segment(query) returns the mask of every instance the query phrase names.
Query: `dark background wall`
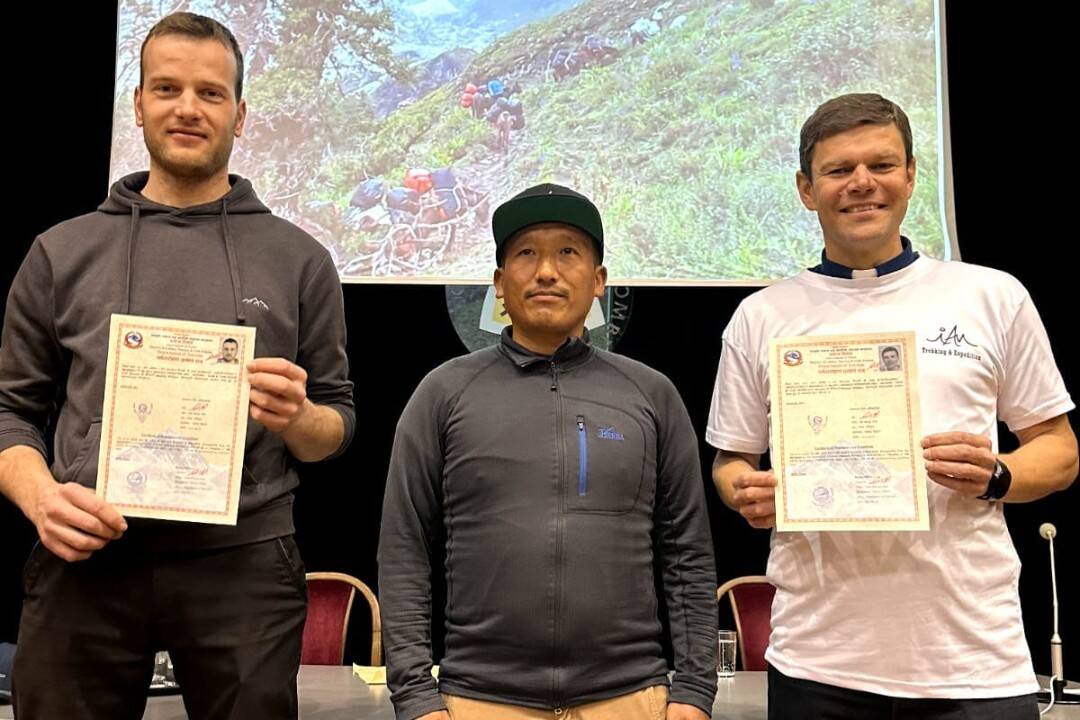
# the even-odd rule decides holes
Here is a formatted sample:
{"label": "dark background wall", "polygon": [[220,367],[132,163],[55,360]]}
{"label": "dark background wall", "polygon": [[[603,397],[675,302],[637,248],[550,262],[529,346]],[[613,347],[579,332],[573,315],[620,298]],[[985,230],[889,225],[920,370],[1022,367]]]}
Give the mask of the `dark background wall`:
{"label": "dark background wall", "polygon": [[[1007,270],[1025,282],[1043,316],[1068,387],[1078,394],[1080,367],[1075,360],[1076,296],[1071,287],[1077,237],[1072,179],[1076,139],[1063,87],[1074,84],[1063,56],[1071,39],[1064,36],[1071,23],[1030,6],[988,11],[988,3],[946,2],[949,101],[959,243],[964,260]],[[103,198],[107,182],[116,15],[109,2],[39,4],[6,16],[3,159],[7,170],[4,237],[0,259],[0,297],[5,297],[11,280],[34,236],[57,222],[93,209]],[[464,351],[449,321],[442,286],[348,286],[344,288],[358,420],[355,442],[342,458],[305,469],[296,505],[298,540],[309,570],[341,570],[376,584],[375,553],[386,468],[395,422],[415,385],[430,368]],[[737,304],[751,290],[728,288],[645,288],[635,290],[633,314],[618,350],[666,373],[680,390],[700,437],[703,433],[724,327]],[[1008,523],[1024,567],[1020,583],[1025,626],[1037,670],[1047,673],[1050,618],[1049,573],[1045,542],[1036,535],[1039,523],[1049,520],[1059,525],[1058,568],[1074,567],[1080,554],[1079,527],[1071,522],[1080,506],[1077,487],[1047,500],[1007,509]],[[21,596],[20,570],[35,536],[32,528],[10,504],[0,500],[0,641],[15,640]],[[719,503],[710,487],[708,495],[720,579],[763,572],[769,534],[753,530]],[[1067,584],[1060,589],[1063,637],[1078,640],[1080,594]],[[349,659],[363,660],[363,619],[348,649]],[[706,478],[713,452],[702,440],[702,460]],[[1011,436],[1003,432],[1003,447],[1010,449]]]}

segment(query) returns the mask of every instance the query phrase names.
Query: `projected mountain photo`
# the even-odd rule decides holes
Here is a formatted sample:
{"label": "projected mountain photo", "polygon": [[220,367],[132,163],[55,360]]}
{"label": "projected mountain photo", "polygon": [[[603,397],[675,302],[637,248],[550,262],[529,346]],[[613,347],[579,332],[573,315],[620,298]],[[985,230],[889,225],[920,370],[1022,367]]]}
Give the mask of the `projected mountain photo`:
{"label": "projected mountain photo", "polygon": [[216,17],[234,30],[245,52],[248,122],[233,154],[232,171],[251,178],[262,199],[278,214],[305,228],[330,250],[344,282],[489,282],[494,265],[489,216],[501,201],[539,181],[568,185],[592,197],[603,214],[607,237],[606,260],[613,284],[755,283],[789,275],[815,263],[821,242],[816,216],[801,207],[795,188],[799,126],[820,102],[843,92],[877,91],[902,105],[912,120],[918,169],[916,188],[903,230],[920,252],[943,259],[953,255],[945,175],[938,9],[934,0],[384,0],[212,0],[168,3],[121,0],[111,177],[147,167],[145,149],[131,109],[141,39],[163,12],[182,8]]}

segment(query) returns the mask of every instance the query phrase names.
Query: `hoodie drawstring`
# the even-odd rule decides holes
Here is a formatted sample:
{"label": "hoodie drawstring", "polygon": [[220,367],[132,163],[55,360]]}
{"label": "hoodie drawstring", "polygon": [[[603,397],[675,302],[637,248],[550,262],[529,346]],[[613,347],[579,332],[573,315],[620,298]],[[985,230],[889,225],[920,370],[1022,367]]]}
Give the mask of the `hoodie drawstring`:
{"label": "hoodie drawstring", "polygon": [[131,310],[132,287],[133,283],[133,268],[135,253],[134,249],[140,217],[140,203],[133,203],[132,207],[130,228],[128,237],[127,256],[127,260],[125,274],[125,282],[126,290],[125,301],[123,309],[123,314],[130,314]]}
{"label": "hoodie drawstring", "polygon": [[221,204],[222,208],[221,221],[228,268],[232,285],[237,323],[241,325],[246,324],[246,319],[241,298],[241,287],[239,269],[234,246],[229,229],[227,206],[226,201],[223,197]]}
{"label": "hoodie drawstring", "polygon": [[[241,325],[246,324],[246,318],[241,297],[241,284],[238,264],[234,245],[229,228],[228,215],[226,201],[222,199],[221,223],[227,263],[233,293],[235,314],[237,323]],[[136,239],[137,239],[141,207],[139,203],[132,203],[131,220],[127,248],[127,260],[125,272],[125,284],[126,292],[122,314],[130,314],[132,297]]]}

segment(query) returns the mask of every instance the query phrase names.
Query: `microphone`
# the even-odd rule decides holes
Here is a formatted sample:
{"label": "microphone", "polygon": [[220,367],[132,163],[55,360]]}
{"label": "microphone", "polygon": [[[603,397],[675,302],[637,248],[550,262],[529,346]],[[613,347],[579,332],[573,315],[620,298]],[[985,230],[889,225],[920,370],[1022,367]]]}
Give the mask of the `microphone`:
{"label": "microphone", "polygon": [[1053,633],[1050,641],[1051,657],[1051,689],[1039,693],[1039,700],[1046,702],[1053,702],[1053,704],[1075,704],[1080,703],[1080,698],[1074,691],[1070,691],[1071,698],[1065,694],[1066,681],[1064,676],[1062,642],[1059,632],[1058,615],[1058,602],[1056,580],[1056,570],[1053,541],[1057,533],[1056,527],[1051,523],[1047,522],[1039,526],[1039,535],[1049,543],[1053,609]]}

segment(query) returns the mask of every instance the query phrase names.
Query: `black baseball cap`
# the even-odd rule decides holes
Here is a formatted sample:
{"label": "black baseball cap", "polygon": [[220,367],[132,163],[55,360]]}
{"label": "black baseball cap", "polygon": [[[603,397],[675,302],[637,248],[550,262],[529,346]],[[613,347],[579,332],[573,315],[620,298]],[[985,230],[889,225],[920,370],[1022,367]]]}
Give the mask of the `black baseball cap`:
{"label": "black baseball cap", "polygon": [[531,226],[549,222],[566,224],[578,228],[593,239],[597,252],[599,264],[603,262],[604,246],[602,221],[598,209],[587,197],[571,189],[558,185],[546,183],[526,189],[500,205],[493,214],[492,226],[496,249],[497,266],[503,266],[504,248],[507,241],[518,232]]}

